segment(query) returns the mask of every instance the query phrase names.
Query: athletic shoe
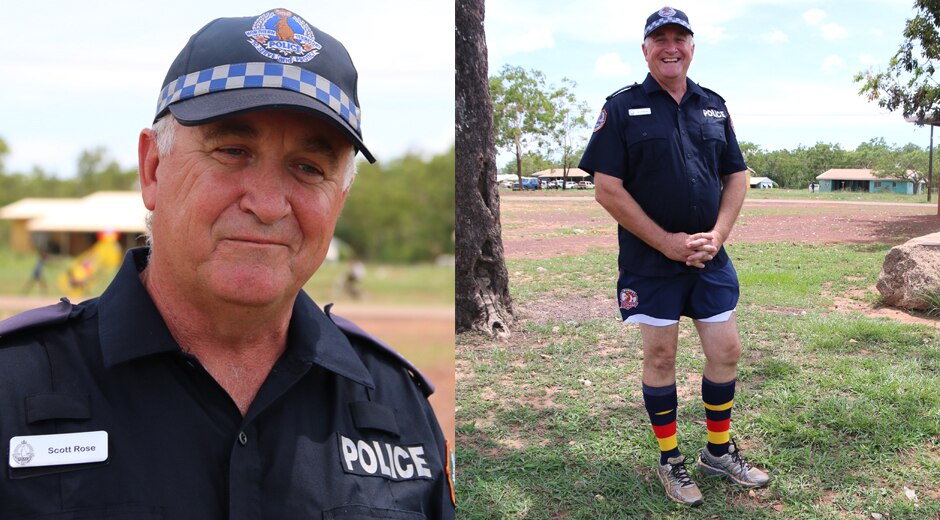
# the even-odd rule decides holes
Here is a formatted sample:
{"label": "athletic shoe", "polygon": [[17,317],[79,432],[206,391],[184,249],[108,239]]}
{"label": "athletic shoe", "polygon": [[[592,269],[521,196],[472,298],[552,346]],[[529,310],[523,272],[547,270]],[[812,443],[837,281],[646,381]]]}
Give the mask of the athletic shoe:
{"label": "athletic shoe", "polygon": [[665,489],[667,496],[672,500],[681,504],[689,505],[693,506],[701,504],[703,500],[701,492],[689,475],[685,467],[685,456],[680,456],[667,459],[667,464],[661,465],[657,468],[656,472]]}
{"label": "athletic shoe", "polygon": [[702,450],[697,462],[699,467],[708,475],[721,475],[725,476],[737,485],[747,488],[754,488],[766,486],[770,479],[767,473],[750,465],[741,455],[732,439],[730,443],[728,453],[720,457],[715,457],[708,451],[707,447]]}

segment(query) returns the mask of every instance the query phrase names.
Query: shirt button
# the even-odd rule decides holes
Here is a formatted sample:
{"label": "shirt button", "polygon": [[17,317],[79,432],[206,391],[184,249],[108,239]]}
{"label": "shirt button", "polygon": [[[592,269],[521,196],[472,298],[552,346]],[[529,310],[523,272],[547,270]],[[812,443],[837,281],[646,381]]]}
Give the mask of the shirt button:
{"label": "shirt button", "polygon": [[244,431],[240,431],[238,435],[238,440],[241,445],[244,446],[246,445],[248,441],[246,433]]}

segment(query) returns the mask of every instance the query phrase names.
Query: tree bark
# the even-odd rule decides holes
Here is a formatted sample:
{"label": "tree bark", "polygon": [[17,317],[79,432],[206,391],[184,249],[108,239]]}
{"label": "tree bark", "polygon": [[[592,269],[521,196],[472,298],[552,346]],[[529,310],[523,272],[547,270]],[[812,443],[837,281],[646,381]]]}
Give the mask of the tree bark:
{"label": "tree bark", "polygon": [[512,304],[502,246],[498,188],[496,181],[496,155],[491,97],[489,93],[487,55],[484,28],[484,0],[457,0],[455,44],[456,58],[456,288],[455,308],[457,333],[476,329],[491,335],[508,336],[513,320]]}

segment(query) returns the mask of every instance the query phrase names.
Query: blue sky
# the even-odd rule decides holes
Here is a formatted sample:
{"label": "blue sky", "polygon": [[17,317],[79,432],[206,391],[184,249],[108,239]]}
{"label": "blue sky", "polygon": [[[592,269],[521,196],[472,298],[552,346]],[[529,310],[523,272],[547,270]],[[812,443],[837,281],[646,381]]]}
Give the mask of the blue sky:
{"label": "blue sky", "polygon": [[[883,70],[900,45],[905,21],[914,16],[913,0],[802,1],[798,0],[719,0],[670,5],[687,13],[695,33],[695,53],[688,76],[694,81],[716,91],[726,99],[740,141],[751,141],[769,150],[813,145],[819,141],[838,144],[849,150],[872,138],[883,137],[890,144],[915,143],[925,148],[929,142],[929,128],[906,123],[899,113],[889,113],[858,94],[859,84],[852,81],[855,73],[869,69]],[[665,5],[660,1],[635,1],[579,0],[575,1],[491,0],[486,3],[486,28],[491,76],[505,64],[541,70],[552,84],[566,77],[577,81],[576,95],[592,107],[591,124],[609,94],[623,86],[643,81],[648,70],[641,51],[643,27],[647,16]],[[502,152],[497,163],[501,165],[512,157]]]}
{"label": "blue sky", "polygon": [[138,131],[151,123],[161,85],[169,66],[190,35],[212,19],[223,16],[255,16],[279,6],[295,11],[312,25],[336,37],[347,47],[359,72],[359,91],[365,142],[380,163],[413,151],[425,154],[443,152],[453,144],[454,113],[453,5],[437,0],[410,0],[404,4],[375,0],[337,0],[316,2],[239,0],[162,0],[155,2],[105,0],[92,2],[57,0],[42,3],[42,10],[24,6],[5,9],[0,21],[0,135],[12,149],[6,160],[7,171],[29,171],[35,164],[62,177],[73,176],[80,151],[102,145],[123,167],[135,167]]}

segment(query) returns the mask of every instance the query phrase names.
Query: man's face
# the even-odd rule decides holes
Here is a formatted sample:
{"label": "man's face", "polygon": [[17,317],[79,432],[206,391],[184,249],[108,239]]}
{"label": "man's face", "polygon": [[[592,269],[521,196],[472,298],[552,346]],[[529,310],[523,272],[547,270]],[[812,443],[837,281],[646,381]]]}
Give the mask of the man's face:
{"label": "man's face", "polygon": [[642,47],[651,75],[661,83],[671,83],[677,81],[684,81],[694,53],[694,45],[691,34],[683,28],[675,24],[668,24],[661,27],[652,33],[645,39]]}
{"label": "man's face", "polygon": [[172,285],[190,298],[218,298],[235,304],[258,305],[291,301],[323,261],[346,196],[344,181],[347,161],[354,160],[350,141],[331,125],[315,117],[294,112],[267,110],[230,117],[214,123],[192,127],[177,125],[172,151],[158,161],[153,184],[142,183],[146,206],[153,211],[153,267],[174,279]]}

